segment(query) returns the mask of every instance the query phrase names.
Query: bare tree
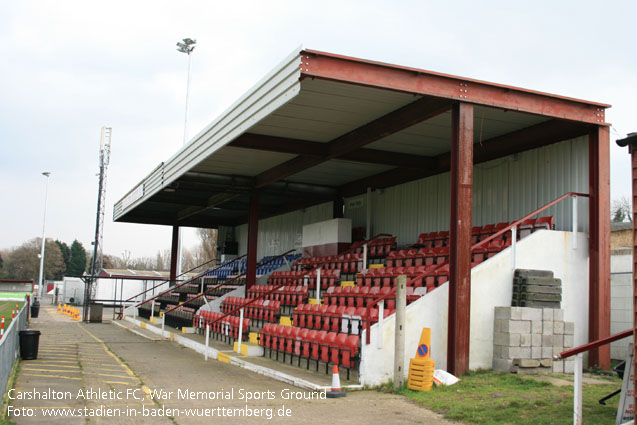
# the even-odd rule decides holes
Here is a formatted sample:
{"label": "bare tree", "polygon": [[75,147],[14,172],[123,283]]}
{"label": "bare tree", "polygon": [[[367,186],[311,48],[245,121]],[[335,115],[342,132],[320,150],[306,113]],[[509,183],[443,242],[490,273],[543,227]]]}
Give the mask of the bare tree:
{"label": "bare tree", "polygon": [[[35,238],[24,243],[19,247],[10,251],[4,258],[3,275],[8,278],[15,279],[32,279],[37,281],[39,277],[39,257],[41,245],[41,238]],[[66,267],[59,247],[52,239],[47,239],[45,248],[44,275],[44,280],[57,280],[61,279]]]}
{"label": "bare tree", "polygon": [[197,228],[197,234],[201,243],[200,247],[203,260],[199,264],[216,258],[217,250],[217,229],[213,229]]}
{"label": "bare tree", "polygon": [[632,222],[632,203],[626,195],[622,195],[612,201],[611,206],[611,220],[614,222],[622,222],[627,221]]}

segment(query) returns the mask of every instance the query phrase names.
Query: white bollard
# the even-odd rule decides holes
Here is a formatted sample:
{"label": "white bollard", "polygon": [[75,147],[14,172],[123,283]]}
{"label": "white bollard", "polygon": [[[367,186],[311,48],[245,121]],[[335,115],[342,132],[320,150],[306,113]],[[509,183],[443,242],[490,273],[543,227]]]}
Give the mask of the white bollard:
{"label": "white bollard", "polygon": [[382,331],[384,316],[384,305],[385,301],[381,300],[378,304],[379,312],[378,318],[377,333],[377,347],[378,349],[382,349],[383,342],[382,337]]}
{"label": "white bollard", "polygon": [[162,323],[162,337],[166,338],[165,331],[165,321],[166,317],[165,314],[164,314],[161,319]]}
{"label": "white bollard", "polygon": [[320,305],[320,300],[321,280],[321,269],[320,266],[317,270],[316,287],[315,296],[318,304]]}
{"label": "white bollard", "polygon": [[511,228],[511,235],[512,239],[511,246],[511,265],[512,269],[516,269],[516,255],[517,233],[517,226],[515,226]]}
{"label": "white bollard", "polygon": [[207,362],[208,358],[208,353],[209,341],[210,329],[210,325],[208,324],[206,324],[206,328],[205,343],[206,347],[205,352],[205,359]]}
{"label": "white bollard", "polygon": [[244,313],[244,309],[242,308],[241,307],[240,312],[239,328],[238,333],[238,351],[239,355],[241,353],[242,337]]}
{"label": "white bollard", "polygon": [[365,270],[367,269],[367,256],[368,248],[367,244],[364,244],[363,247],[363,258],[362,269]]}
{"label": "white bollard", "polygon": [[584,354],[580,353],[575,356],[574,373],[574,412],[573,419],[575,425],[582,425],[582,383],[583,361],[583,355]]}

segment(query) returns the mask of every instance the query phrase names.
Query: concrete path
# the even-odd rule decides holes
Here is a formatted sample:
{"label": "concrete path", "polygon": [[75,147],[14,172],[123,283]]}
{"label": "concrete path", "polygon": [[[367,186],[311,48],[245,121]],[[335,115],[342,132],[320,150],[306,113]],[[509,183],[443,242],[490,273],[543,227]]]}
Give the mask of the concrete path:
{"label": "concrete path", "polygon": [[[38,360],[21,362],[15,389],[11,392],[12,420],[19,424],[70,424],[91,423],[126,424],[253,424],[262,423],[317,424],[451,424],[439,416],[400,397],[372,391],[351,392],[345,399],[320,399],[320,394],[302,390],[240,368],[213,360],[205,361],[200,354],[169,341],[153,341],[111,324],[87,324],[76,322],[48,307],[43,307],[38,319],[32,320],[32,327],[42,331]],[[19,399],[15,397],[34,395],[40,399]],[[64,412],[64,417],[50,417],[56,407],[58,415]],[[42,399],[54,394],[58,399]],[[34,416],[19,416],[15,413],[33,414]]]}

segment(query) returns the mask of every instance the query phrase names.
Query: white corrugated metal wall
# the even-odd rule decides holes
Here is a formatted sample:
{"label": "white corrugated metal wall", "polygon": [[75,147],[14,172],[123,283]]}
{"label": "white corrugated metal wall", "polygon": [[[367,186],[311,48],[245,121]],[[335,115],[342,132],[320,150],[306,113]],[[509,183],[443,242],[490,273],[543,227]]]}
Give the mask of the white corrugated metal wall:
{"label": "white corrugated metal wall", "polygon": [[[296,248],[300,251],[302,240],[302,229],[303,225],[314,223],[331,219],[333,213],[332,202],[328,202],[319,205],[269,218],[265,219],[259,221],[259,226],[257,258],[270,255],[278,255],[290,249]],[[239,255],[247,253],[248,224],[237,226],[236,233],[239,243]]]}
{"label": "white corrugated metal wall", "polygon": [[[567,192],[577,192],[588,193],[588,137],[581,137],[480,164],[474,166],[473,211],[473,226],[514,221]],[[396,236],[399,245],[414,243],[420,233],[449,229],[450,179],[449,172],[439,175],[372,192],[372,234],[389,233]],[[328,202],[317,206],[259,221],[258,259],[266,255],[275,255],[291,248],[300,248],[303,225],[325,220],[332,219],[332,203]],[[352,219],[352,227],[366,227],[366,194],[345,199],[345,217]],[[565,200],[546,211],[541,215],[554,215],[557,230],[571,230],[572,205],[570,200]],[[579,231],[588,231],[588,199],[579,199],[578,204]],[[247,225],[236,227],[240,254],[247,252]]]}
{"label": "white corrugated metal wall", "polygon": [[[588,137],[581,137],[480,164],[474,167],[473,226],[516,220],[565,193],[573,191],[588,193]],[[439,175],[389,188],[372,192],[372,234],[389,233],[397,236],[399,245],[414,243],[420,233],[449,229],[450,177],[449,172]],[[366,195],[346,199],[345,217],[352,219],[352,227],[366,226],[365,206]],[[557,230],[571,230],[572,204],[568,199],[545,211],[542,215],[554,215]],[[588,231],[588,199],[579,199],[578,204],[579,231]],[[352,203],[356,208],[348,208]]]}

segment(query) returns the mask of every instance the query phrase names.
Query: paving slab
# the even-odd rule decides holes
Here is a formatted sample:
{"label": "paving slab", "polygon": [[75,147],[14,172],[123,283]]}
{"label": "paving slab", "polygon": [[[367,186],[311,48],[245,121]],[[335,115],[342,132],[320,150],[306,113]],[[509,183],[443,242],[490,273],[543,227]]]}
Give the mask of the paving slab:
{"label": "paving slab", "polygon": [[[452,424],[436,414],[398,396],[372,391],[350,392],[344,399],[323,399],[319,392],[306,391],[233,365],[210,359],[206,361],[201,354],[168,340],[152,340],[111,323],[93,324],[75,322],[51,308],[43,307],[39,319],[32,319],[32,328],[41,330],[41,351],[36,361],[22,361],[14,390],[25,393],[34,389],[40,393],[52,390],[72,396],[64,399],[50,400],[11,400],[14,408],[32,408],[36,415],[32,417],[15,416],[10,419],[18,424],[209,424],[309,423],[318,425],[325,424]],[[76,417],[43,417],[44,410],[51,407],[73,409]],[[97,391],[107,397],[86,399],[77,396],[78,392]],[[107,396],[118,393],[121,398]]]}

